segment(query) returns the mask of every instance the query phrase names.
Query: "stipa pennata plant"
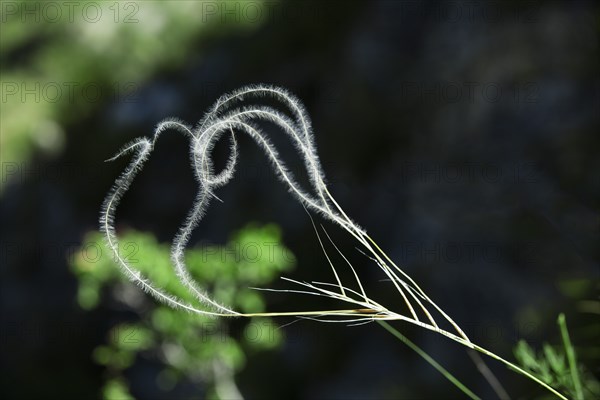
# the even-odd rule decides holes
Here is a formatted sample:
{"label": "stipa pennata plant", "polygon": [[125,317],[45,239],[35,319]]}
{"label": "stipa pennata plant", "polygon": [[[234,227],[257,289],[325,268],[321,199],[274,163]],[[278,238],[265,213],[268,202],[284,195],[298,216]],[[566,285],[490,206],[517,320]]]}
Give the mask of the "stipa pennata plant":
{"label": "stipa pennata plant", "polygon": [[[152,138],[140,138],[125,146],[112,160],[131,153],[132,159],[105,199],[101,217],[101,228],[118,264],[130,279],[159,300],[173,307],[197,314],[226,317],[295,316],[325,321],[359,323],[379,322],[390,328],[385,321],[403,321],[440,334],[465,346],[494,358],[543,386],[561,398],[566,398],[540,379],[497,355],[473,343],[459,326],[418,286],[416,282],[388,257],[370,236],[346,214],[327,189],[324,173],[316,151],[310,119],[300,101],[284,89],[271,86],[257,85],[245,87],[220,97],[195,128],[173,118],[159,123]],[[286,185],[293,197],[306,208],[345,230],[359,243],[361,250],[385,275],[402,300],[404,311],[391,310],[374,300],[367,292],[353,266],[332,242],[335,248],[344,259],[355,281],[354,288],[343,281],[327,253],[321,236],[315,227],[315,232],[335,279],[334,283],[308,282],[282,278],[300,287],[285,291],[328,297],[348,304],[349,308],[313,311],[255,313],[242,313],[216,301],[200,284],[192,279],[185,262],[184,254],[192,232],[203,217],[211,200],[218,199],[214,191],[229,182],[234,175],[237,163],[238,151],[235,133],[247,133],[266,154],[280,180]],[[197,301],[193,303],[187,302],[156,286],[119,255],[119,244],[114,225],[116,208],[137,174],[150,156],[160,135],[168,129],[178,130],[190,140],[190,156],[198,186],[198,192],[193,207],[172,243],[171,260],[178,278]],[[262,121],[276,125],[289,137],[303,161],[310,185],[310,191],[304,190],[298,183],[263,130],[257,123]],[[215,145],[225,134],[230,139],[230,154],[224,169],[217,173],[214,168],[211,153]],[[283,112],[267,105],[259,105],[267,99],[281,103],[288,113]],[[490,379],[500,395],[506,397],[497,383]],[[485,367],[477,363],[485,374]]]}

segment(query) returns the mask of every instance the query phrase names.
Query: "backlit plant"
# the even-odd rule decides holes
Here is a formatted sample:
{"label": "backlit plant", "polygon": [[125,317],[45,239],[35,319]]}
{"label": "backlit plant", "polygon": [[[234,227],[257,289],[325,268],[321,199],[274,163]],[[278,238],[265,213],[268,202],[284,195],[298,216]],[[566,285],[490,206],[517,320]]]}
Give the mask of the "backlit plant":
{"label": "backlit plant", "polygon": [[[294,316],[332,322],[369,323],[378,322],[397,334],[385,321],[403,321],[440,334],[468,348],[496,359],[542,386],[562,399],[566,398],[539,377],[472,342],[454,320],[420,288],[415,281],[390,259],[367,233],[346,214],[327,189],[326,181],[315,147],[310,119],[298,99],[283,89],[271,86],[260,85],[246,87],[220,97],[195,128],[173,119],[159,123],[152,138],[141,138],[125,146],[113,159],[129,154],[134,156],[105,199],[101,216],[101,229],[121,268],[130,279],[160,301],[175,308],[204,316],[235,317],[280,316]],[[383,274],[403,302],[391,308],[379,303],[366,289],[354,267],[335,245],[323,228],[323,237],[315,225],[315,232],[333,274],[334,282],[306,282],[283,278],[297,287],[281,291],[303,293],[338,300],[348,305],[344,309],[312,310],[248,313],[218,301],[198,282],[190,275],[184,255],[191,234],[205,213],[211,200],[217,198],[215,190],[231,181],[236,168],[238,153],[235,133],[247,133],[265,153],[277,175],[293,197],[308,210],[342,228],[357,241],[362,251]],[[150,156],[160,135],[168,129],[178,130],[189,138],[191,160],[198,185],[198,193],[192,209],[172,244],[171,257],[173,267],[180,282],[193,296],[193,301],[182,298],[146,278],[125,259],[119,256],[119,244],[114,225],[116,208],[135,177]],[[309,191],[301,187],[258,122],[275,124],[288,137],[303,160],[310,185]],[[230,156],[223,170],[215,173],[211,153],[217,141],[224,136],[230,137]],[[323,241],[326,236],[345,261],[354,282],[344,282],[327,253]],[[504,390],[488,371],[487,377],[499,396],[506,398]],[[275,100],[284,106],[285,112],[261,103],[271,104]],[[469,396],[477,399],[474,394],[457,382],[452,381]],[[480,359],[478,365],[486,376],[486,368]]]}

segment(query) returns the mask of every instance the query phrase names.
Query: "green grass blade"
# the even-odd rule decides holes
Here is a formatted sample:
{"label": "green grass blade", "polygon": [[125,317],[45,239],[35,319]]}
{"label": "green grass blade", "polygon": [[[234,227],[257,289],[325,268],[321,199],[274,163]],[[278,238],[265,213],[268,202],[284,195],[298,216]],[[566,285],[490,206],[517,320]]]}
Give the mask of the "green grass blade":
{"label": "green grass blade", "polygon": [[583,400],[584,398],[580,379],[577,367],[576,356],[574,349],[571,342],[566,323],[565,315],[562,312],[558,317],[557,322],[559,326],[564,345],[565,351],[566,352],[572,378],[575,389],[575,395],[577,400]]}

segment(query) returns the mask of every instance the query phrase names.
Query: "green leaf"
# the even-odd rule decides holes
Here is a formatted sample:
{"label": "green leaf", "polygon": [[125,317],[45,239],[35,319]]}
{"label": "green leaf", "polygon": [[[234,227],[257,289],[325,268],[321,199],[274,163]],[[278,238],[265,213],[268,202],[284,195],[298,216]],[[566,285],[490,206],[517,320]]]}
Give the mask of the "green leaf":
{"label": "green leaf", "polygon": [[104,400],[135,400],[135,398],[131,395],[127,386],[122,380],[118,379],[110,379],[104,386],[102,391]]}

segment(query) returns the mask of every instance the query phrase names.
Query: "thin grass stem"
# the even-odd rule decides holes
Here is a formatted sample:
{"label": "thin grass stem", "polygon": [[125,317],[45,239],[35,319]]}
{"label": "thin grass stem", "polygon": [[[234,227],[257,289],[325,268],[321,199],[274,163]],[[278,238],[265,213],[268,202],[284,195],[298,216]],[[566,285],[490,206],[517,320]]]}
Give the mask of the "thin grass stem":
{"label": "thin grass stem", "polygon": [[481,398],[476,395],[461,382],[423,350],[394,328],[385,321],[377,321],[380,325],[406,345],[420,356],[431,365],[447,379],[471,399],[480,400]]}

